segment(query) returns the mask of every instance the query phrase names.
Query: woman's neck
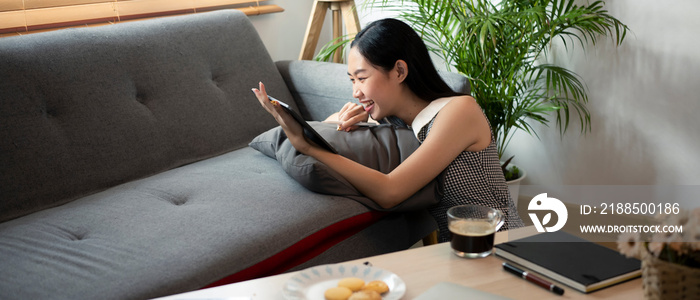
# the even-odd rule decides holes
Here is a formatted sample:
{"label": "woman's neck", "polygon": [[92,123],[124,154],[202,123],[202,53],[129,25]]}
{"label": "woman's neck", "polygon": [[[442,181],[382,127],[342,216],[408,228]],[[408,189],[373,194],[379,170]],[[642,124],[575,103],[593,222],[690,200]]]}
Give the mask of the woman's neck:
{"label": "woman's neck", "polygon": [[400,118],[405,123],[410,125],[418,114],[426,107],[428,106],[429,102],[418,97],[409,89],[406,86],[400,95],[403,99],[404,103],[400,110],[397,112],[396,117]]}

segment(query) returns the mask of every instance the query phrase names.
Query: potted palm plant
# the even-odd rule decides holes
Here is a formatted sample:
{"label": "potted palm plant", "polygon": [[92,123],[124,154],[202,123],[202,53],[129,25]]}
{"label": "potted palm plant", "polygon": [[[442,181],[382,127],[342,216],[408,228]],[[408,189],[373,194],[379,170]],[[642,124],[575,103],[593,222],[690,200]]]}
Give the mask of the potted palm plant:
{"label": "potted palm plant", "polygon": [[[442,59],[450,70],[455,70],[467,76],[470,82],[472,94],[483,109],[491,125],[498,147],[498,152],[507,181],[517,179],[524,172],[508,166],[512,157],[503,159],[503,155],[515,130],[522,130],[537,137],[533,126],[534,122],[549,125],[551,114],[556,115],[556,123],[562,135],[567,130],[572,112],[576,113],[580,121],[582,134],[591,130],[590,114],[586,106],[588,100],[585,85],[577,74],[563,67],[548,63],[547,56],[553,43],[558,40],[568,50],[577,44],[584,48],[595,44],[601,38],[610,36],[618,46],[622,43],[629,28],[605,10],[603,1],[592,2],[568,0],[368,0],[367,6],[396,12],[399,18],[410,24],[421,35],[431,51]],[[322,60],[334,52],[345,47],[349,38],[344,41],[332,41],[318,54],[317,59]]]}

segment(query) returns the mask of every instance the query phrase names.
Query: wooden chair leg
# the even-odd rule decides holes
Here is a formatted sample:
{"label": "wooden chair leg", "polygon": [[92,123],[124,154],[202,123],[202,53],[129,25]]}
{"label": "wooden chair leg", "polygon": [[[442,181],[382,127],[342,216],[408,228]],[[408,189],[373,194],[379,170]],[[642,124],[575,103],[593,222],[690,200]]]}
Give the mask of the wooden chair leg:
{"label": "wooden chair leg", "polygon": [[438,242],[438,235],[437,230],[435,230],[425,237],[423,239],[423,244],[424,246],[437,244]]}
{"label": "wooden chair leg", "polygon": [[[332,12],[333,22],[333,38],[335,39],[342,36],[342,22],[345,21],[346,33],[352,37],[360,31],[360,27],[359,18],[356,9],[354,0],[315,0],[313,6],[299,58],[299,60],[312,60],[317,46],[327,11],[330,9]],[[342,57],[338,51],[332,60],[335,62],[342,62]]]}
{"label": "wooden chair leg", "polygon": [[349,1],[341,2],[340,7],[346,27],[346,34],[353,36],[357,34],[360,30],[360,26],[359,19],[356,8],[354,0]]}
{"label": "wooden chair leg", "polygon": [[[342,21],[341,10],[340,6],[338,2],[332,2],[330,7],[332,14],[332,22],[333,40],[336,40],[342,36]],[[333,62],[337,63],[341,63],[342,61],[341,51],[336,51],[333,58]]]}
{"label": "wooden chair leg", "polygon": [[315,0],[313,5],[311,14],[302,46],[302,49],[299,58],[301,60],[309,60],[313,59],[315,50],[318,43],[319,38],[323,25],[327,11],[330,7],[330,3],[317,0]]}

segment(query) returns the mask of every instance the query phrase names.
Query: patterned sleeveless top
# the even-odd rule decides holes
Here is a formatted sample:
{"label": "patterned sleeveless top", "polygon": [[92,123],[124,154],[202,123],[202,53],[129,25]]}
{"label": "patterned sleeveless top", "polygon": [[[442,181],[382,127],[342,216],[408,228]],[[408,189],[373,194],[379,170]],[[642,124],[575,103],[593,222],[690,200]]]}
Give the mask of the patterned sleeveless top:
{"label": "patterned sleeveless top", "polygon": [[[450,164],[445,170],[444,188],[443,197],[440,202],[428,209],[439,225],[438,242],[449,241],[449,234],[446,211],[453,206],[467,204],[473,204],[491,207],[502,211],[505,217],[505,222],[500,231],[525,226],[518,215],[516,207],[511,199],[505,179],[501,169],[495,142],[493,138],[488,147],[478,152],[463,151]],[[425,140],[434,122],[437,111],[429,123],[424,125],[417,133],[417,137],[421,143]]]}

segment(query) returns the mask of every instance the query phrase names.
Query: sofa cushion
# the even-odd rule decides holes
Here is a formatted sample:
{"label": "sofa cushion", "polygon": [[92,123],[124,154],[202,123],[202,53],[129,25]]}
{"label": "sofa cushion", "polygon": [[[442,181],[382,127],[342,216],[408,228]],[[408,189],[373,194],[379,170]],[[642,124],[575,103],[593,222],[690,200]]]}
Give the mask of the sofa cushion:
{"label": "sofa cushion", "polygon": [[228,10],[89,28],[69,29],[0,39],[0,185],[0,222],[64,203],[99,190],[243,147],[256,135],[276,125],[249,91],[260,81],[265,82],[269,92],[281,98],[291,98],[285,83],[248,18],[239,11]]}
{"label": "sofa cushion", "polygon": [[[332,145],[337,149],[339,154],[363,165],[384,173],[389,173],[417,149],[419,143],[412,131],[407,128],[400,128],[389,125],[382,125],[374,127],[362,127],[351,132],[337,131],[336,125],[319,122],[308,122],[312,127]],[[300,153],[291,144],[287,139],[282,129],[278,126],[256,137],[249,145],[268,156],[278,160],[285,172],[309,190],[324,194],[344,196],[355,200],[375,210],[386,210],[370,199],[361,194],[355,187],[339,174],[314,158]],[[442,193],[440,176],[408,199],[388,210],[395,211],[410,211],[425,208],[439,202]]]}
{"label": "sofa cushion", "polygon": [[[234,274],[233,278],[239,280],[274,274],[296,259],[309,253],[302,251],[294,255],[275,256],[288,249],[302,246],[310,253],[330,242],[348,230],[360,231],[377,221],[377,215],[359,203],[343,197],[331,197],[311,192],[301,186],[282,171],[278,162],[249,147],[121,185],[77,200],[70,203],[0,224],[0,299],[145,299],[198,289]],[[355,247],[354,252],[334,257],[336,262],[410,248],[408,231],[416,229],[411,224],[398,220],[393,225],[385,224],[364,238],[375,238],[373,247]],[[263,269],[260,264],[272,257],[279,260],[276,269]],[[403,241],[391,240],[391,236],[403,236]],[[303,239],[312,244],[296,245]],[[325,231],[327,235],[319,237],[317,233]]]}

